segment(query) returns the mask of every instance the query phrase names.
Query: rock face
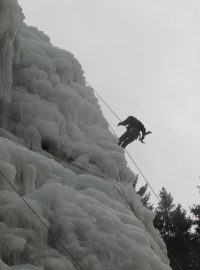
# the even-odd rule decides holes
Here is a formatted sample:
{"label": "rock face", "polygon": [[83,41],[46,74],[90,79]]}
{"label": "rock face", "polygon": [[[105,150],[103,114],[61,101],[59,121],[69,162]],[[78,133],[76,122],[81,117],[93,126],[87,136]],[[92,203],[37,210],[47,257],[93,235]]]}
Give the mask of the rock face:
{"label": "rock face", "polygon": [[123,151],[116,143],[117,139],[109,132],[108,124],[104,118],[92,89],[86,85],[81,66],[71,53],[54,47],[47,36],[33,27],[27,27],[23,22],[23,13],[15,0],[0,0],[0,235],[0,269],[41,270],[91,269],[96,270],[148,270],[169,270],[168,261],[164,245],[157,232],[153,227],[153,213],[142,207],[140,199],[131,186],[136,177],[127,166]]}

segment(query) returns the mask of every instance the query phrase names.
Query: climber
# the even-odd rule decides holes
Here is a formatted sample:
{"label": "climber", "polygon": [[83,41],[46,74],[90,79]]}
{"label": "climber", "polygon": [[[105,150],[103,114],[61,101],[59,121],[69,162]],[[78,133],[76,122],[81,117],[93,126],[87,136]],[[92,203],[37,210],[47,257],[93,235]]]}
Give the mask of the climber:
{"label": "climber", "polygon": [[129,144],[135,140],[139,138],[139,141],[142,143],[146,143],[143,141],[146,135],[151,133],[151,131],[146,132],[146,130],[144,126],[139,120],[132,116],[129,116],[127,119],[119,123],[118,122],[118,126],[123,125],[121,126],[126,126],[126,131],[119,139],[118,145],[119,145],[123,148],[124,148]]}

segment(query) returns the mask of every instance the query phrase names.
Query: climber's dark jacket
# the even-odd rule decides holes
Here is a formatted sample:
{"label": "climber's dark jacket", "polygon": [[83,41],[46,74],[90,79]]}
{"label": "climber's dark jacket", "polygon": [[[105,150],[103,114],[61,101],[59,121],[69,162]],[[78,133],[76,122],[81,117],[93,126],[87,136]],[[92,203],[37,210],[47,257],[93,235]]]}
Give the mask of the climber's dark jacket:
{"label": "climber's dark jacket", "polygon": [[146,130],[143,124],[136,118],[132,116],[129,116],[128,118],[118,124],[118,126],[123,125],[121,126],[126,126],[127,130],[130,130],[131,128],[136,129],[136,130],[139,134],[140,131],[142,134],[141,140],[143,140],[146,134]]}

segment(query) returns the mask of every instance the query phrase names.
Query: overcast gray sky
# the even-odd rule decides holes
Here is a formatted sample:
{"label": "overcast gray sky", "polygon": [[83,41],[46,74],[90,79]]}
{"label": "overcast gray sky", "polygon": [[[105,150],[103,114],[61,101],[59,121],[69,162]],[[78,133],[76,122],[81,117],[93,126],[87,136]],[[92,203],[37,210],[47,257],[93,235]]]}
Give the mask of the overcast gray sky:
{"label": "overcast gray sky", "polygon": [[[176,203],[181,203],[185,208],[200,201],[200,195],[196,187],[200,182],[199,176],[200,172],[199,164],[200,148],[200,93],[199,89],[200,83],[200,4],[199,0],[105,0],[59,0],[55,1],[43,0],[19,0],[25,15],[27,24],[36,26],[50,36],[52,43],[73,53],[82,65],[87,80],[121,118],[125,118],[129,115],[134,115],[143,122],[147,129],[152,130],[153,134],[146,137],[146,145],[135,142],[128,146],[127,149],[139,166],[148,180],[157,192],[164,186],[173,194]],[[124,131],[124,127],[117,127],[118,121],[103,105],[102,109],[107,119],[120,136]],[[133,171],[137,172],[132,164]]]}

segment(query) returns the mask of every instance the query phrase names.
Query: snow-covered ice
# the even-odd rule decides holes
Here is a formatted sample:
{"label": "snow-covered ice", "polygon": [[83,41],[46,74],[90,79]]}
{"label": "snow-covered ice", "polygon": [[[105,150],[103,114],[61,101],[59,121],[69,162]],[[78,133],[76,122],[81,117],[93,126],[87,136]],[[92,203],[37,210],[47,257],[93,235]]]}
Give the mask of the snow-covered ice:
{"label": "snow-covered ice", "polygon": [[[127,166],[123,150],[117,144],[117,139],[109,130],[107,122],[104,118],[97,100],[92,89],[86,85],[82,67],[70,52],[54,47],[46,35],[34,27],[29,27],[24,24],[22,11],[15,0],[0,0],[0,79],[0,235],[0,270],[71,270],[79,268],[66,252],[66,249],[84,270],[133,270],[170,270],[169,261],[166,254],[166,250],[157,230],[153,226],[154,214],[142,206],[140,198],[133,189],[132,185],[136,176]],[[32,211],[18,194],[20,194],[33,210]],[[127,203],[124,199],[119,190],[126,196]],[[42,219],[37,218],[33,211]],[[54,235],[60,240],[55,240]],[[153,232],[154,238],[149,231]]]}

